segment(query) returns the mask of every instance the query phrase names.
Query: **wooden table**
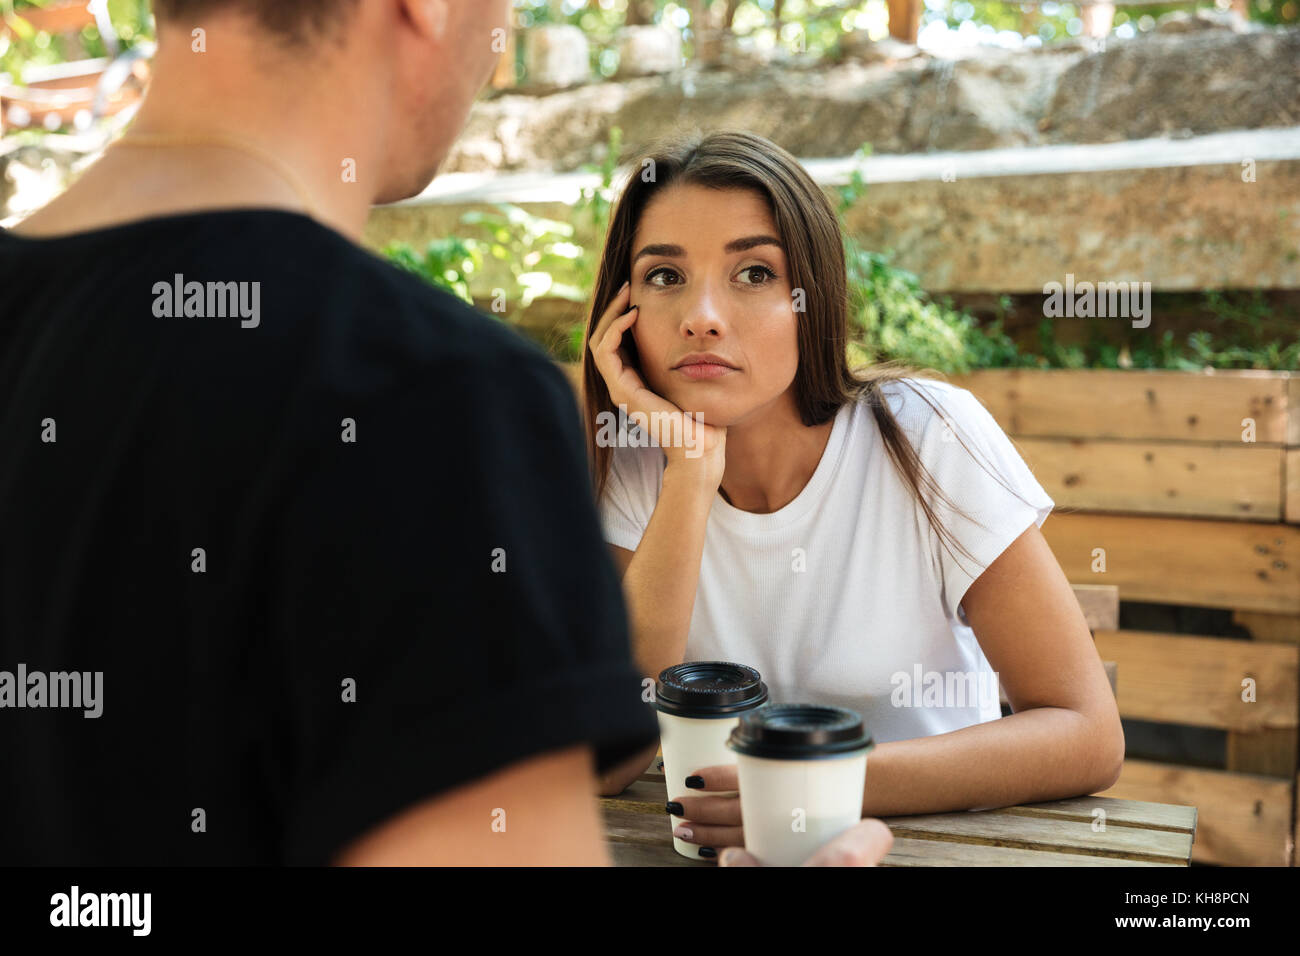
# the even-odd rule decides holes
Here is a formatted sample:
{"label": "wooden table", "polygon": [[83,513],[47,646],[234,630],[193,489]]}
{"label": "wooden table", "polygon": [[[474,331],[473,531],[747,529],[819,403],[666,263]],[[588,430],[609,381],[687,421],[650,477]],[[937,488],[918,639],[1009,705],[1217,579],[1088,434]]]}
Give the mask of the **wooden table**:
{"label": "wooden table", "polygon": [[[880,862],[884,866],[1189,866],[1198,813],[1194,807],[1090,796],[1000,809],[884,818],[895,837],[891,852]],[[674,851],[666,809],[667,793],[662,773],[651,768],[619,796],[601,799],[607,842],[616,866],[715,866],[715,862],[689,860]]]}

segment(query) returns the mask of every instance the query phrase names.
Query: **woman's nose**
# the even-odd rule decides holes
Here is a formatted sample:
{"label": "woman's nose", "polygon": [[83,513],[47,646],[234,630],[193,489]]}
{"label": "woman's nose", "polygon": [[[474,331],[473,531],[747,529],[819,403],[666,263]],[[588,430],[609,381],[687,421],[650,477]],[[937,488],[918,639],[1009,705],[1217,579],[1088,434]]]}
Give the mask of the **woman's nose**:
{"label": "woman's nose", "polygon": [[686,310],[681,324],[683,332],[688,336],[705,335],[719,336],[725,333],[725,324],[715,295],[704,289],[693,302],[686,303]]}

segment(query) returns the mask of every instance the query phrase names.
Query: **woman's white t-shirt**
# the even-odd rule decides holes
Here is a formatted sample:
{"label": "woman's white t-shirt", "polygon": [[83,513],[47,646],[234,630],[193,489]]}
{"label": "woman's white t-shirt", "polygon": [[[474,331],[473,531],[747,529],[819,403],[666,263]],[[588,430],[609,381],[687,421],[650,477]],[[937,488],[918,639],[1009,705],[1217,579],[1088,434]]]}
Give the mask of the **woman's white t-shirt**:
{"label": "woman's white t-shirt", "polygon": [[[942,523],[976,560],[940,540],[889,456],[870,408],[862,401],[841,406],[815,474],[794,500],[772,514],[741,512],[716,494],[711,508],[684,660],[730,660],[757,668],[776,702],[808,701],[852,708],[862,714],[875,741],[884,742],[939,734],[1001,717],[997,682],[960,605],[968,586],[1031,524],[1041,526],[1055,505],[992,416],[970,391],[932,379],[908,379],[945,412],[943,417],[905,383],[885,383],[880,391],[930,475],[966,516],[956,514],[934,494],[926,494]],[[614,447],[609,481],[599,506],[606,541],[635,551],[655,508],[662,485],[664,453],[652,447]]]}

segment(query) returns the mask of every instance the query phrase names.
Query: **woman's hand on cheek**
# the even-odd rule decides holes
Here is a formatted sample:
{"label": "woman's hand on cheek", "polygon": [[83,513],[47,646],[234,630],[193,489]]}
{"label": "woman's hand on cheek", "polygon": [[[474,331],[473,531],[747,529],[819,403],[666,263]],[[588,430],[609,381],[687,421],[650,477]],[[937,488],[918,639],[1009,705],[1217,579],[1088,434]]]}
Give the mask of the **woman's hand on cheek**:
{"label": "woman's hand on cheek", "polygon": [[630,286],[625,282],[608,306],[592,332],[588,345],[598,372],[604,380],[613,405],[622,408],[638,427],[648,432],[649,440],[662,449],[675,472],[685,467],[700,474],[711,484],[710,493],[720,484],[725,467],[725,427],[710,425],[696,416],[685,415],[678,406],[650,389],[642,375],[644,371],[631,364],[629,350],[623,343],[638,319],[638,309],[630,304]]}
{"label": "woman's hand on cheek", "polygon": [[[714,766],[700,769],[675,785],[670,782],[669,789],[671,800],[682,806],[682,823],[675,829],[675,835],[687,842],[712,849],[717,853],[729,846],[744,847],[740,800],[737,794],[738,786],[736,766]],[[673,795],[675,790],[682,795]]]}
{"label": "woman's hand on cheek", "polygon": [[630,351],[624,343],[625,335],[630,334],[639,314],[635,306],[630,305],[630,286],[626,282],[610,303],[595,327],[588,343],[596,368],[604,380],[614,406],[622,406],[629,414],[640,413],[648,423],[659,421],[665,416],[674,414],[680,419],[682,413],[680,409],[648,387],[639,369],[632,363]]}

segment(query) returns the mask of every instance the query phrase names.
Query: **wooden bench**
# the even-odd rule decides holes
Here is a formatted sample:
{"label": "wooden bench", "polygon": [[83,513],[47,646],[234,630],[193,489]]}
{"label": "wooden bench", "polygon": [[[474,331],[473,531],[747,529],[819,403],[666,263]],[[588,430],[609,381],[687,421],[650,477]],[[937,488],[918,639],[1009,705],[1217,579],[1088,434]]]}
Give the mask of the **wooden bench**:
{"label": "wooden bench", "polygon": [[1042,532],[1070,582],[1113,584],[1127,601],[1229,611],[1235,633],[1169,633],[1176,629],[1120,630],[1116,624],[1091,628],[1099,655],[1125,669],[1125,681],[1115,694],[1122,719],[1143,724],[1140,732],[1153,746],[1167,727],[1172,745],[1152,752],[1174,754],[1180,740],[1195,749],[1195,756],[1127,757],[1119,783],[1106,794],[1118,798],[1197,806],[1202,814],[1194,862],[1224,865],[1288,865],[1300,837],[1300,374],[1272,371],[996,370],[949,376],[950,382],[975,393],[1015,444],[1057,507]]}

